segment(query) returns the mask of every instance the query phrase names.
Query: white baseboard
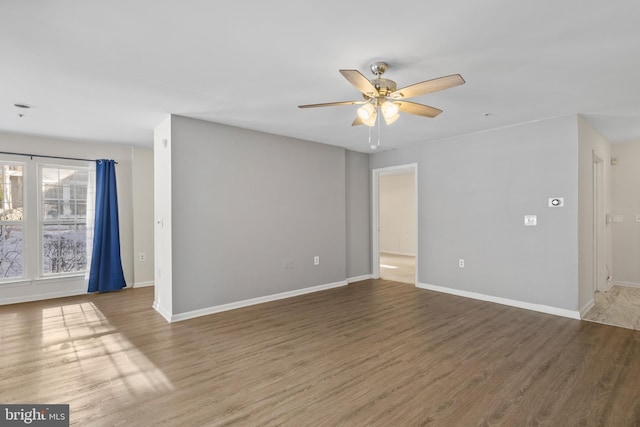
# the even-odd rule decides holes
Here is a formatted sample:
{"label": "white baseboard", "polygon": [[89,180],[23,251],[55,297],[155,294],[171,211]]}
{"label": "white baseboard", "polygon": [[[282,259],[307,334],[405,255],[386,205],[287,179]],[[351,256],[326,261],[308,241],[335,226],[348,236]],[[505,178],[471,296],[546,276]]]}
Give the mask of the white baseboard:
{"label": "white baseboard", "polygon": [[134,283],[132,287],[134,288],[138,288],[145,287],[154,286],[154,281],[148,281],[146,282],[142,282]]}
{"label": "white baseboard", "polygon": [[530,303],[482,294],[473,292],[438,286],[420,283],[415,286],[422,289],[423,289],[455,295],[473,299],[491,302],[515,307],[555,315],[580,320],[580,312],[576,311],[538,304]]}
{"label": "white baseboard", "polygon": [[636,288],[640,288],[640,283],[630,282],[618,281],[614,281],[611,286],[617,285],[620,286]]}
{"label": "white baseboard", "polygon": [[585,306],[580,309],[580,318],[582,319],[586,314],[594,305],[595,302],[593,298],[591,298],[585,305]]}
{"label": "white baseboard", "polygon": [[155,299],[152,305],[152,308],[156,310],[167,322],[171,323],[171,319],[172,317],[168,310],[165,309],[158,304],[156,300]]}
{"label": "white baseboard", "polygon": [[64,291],[54,292],[48,293],[29,295],[16,297],[0,298],[0,305],[4,305],[20,303],[37,301],[51,299],[67,297],[87,294],[88,293],[86,289],[80,289],[82,290]]}
{"label": "white baseboard", "polygon": [[250,306],[297,296],[320,291],[346,286],[348,283],[346,280],[338,282],[305,288],[276,294],[225,304],[176,314],[170,316],[170,322],[180,321],[234,309]]}
{"label": "white baseboard", "polygon": [[367,280],[372,278],[372,275],[370,274],[366,275],[365,275],[353,277],[347,279],[347,283],[352,283],[360,281]]}

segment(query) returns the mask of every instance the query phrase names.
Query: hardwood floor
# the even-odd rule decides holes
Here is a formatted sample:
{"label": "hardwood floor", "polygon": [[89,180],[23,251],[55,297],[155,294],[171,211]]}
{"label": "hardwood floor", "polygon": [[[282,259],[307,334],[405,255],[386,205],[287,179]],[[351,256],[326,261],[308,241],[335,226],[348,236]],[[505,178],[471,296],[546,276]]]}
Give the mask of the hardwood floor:
{"label": "hardwood floor", "polygon": [[379,256],[380,268],[380,276],[382,279],[409,284],[415,284],[416,272],[415,274],[416,268],[415,256],[406,256],[380,252]]}
{"label": "hardwood floor", "polygon": [[0,307],[0,403],[70,403],[72,425],[121,426],[179,425],[200,426],[238,425],[243,426],[412,426],[416,425],[443,426],[640,426],[640,332],[545,314],[418,289],[410,285],[381,281],[363,281],[345,287],[169,324],[152,309],[153,288],[147,288]]}

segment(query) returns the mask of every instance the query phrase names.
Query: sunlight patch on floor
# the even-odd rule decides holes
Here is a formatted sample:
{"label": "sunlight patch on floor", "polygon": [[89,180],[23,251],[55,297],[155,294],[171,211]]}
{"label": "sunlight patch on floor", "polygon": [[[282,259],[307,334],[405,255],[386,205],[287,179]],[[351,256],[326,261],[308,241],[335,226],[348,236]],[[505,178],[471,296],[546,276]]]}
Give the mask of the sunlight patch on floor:
{"label": "sunlight patch on floor", "polygon": [[130,396],[143,395],[152,392],[165,392],[175,389],[170,381],[142,352],[111,324],[106,316],[91,301],[76,304],[47,308],[42,310],[42,331],[48,332],[40,338],[44,351],[55,353],[69,369],[68,375],[70,380],[76,382],[79,387],[96,380],[110,383],[119,394],[124,389],[128,390]]}

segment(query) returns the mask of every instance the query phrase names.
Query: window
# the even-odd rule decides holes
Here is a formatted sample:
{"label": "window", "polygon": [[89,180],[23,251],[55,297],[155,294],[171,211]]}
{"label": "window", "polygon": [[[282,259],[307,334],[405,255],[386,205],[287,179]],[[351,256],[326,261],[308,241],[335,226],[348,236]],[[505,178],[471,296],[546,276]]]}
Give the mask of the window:
{"label": "window", "polygon": [[0,159],[0,286],[11,286],[15,283],[28,286],[38,279],[51,279],[50,284],[62,276],[82,276],[89,267],[91,248],[90,244],[93,232],[94,189],[95,175],[94,166],[90,163],[63,160],[56,164],[40,163],[33,159],[24,161],[21,156],[3,155]]}
{"label": "window", "polygon": [[0,280],[23,278],[23,249],[24,213],[24,199],[23,174],[24,166],[20,164],[0,163],[0,276]]}
{"label": "window", "polygon": [[41,210],[40,214],[41,222],[41,270],[43,275],[81,272],[87,269],[87,204],[89,177],[89,170],[64,167],[42,166],[40,170],[41,193],[40,202]]}

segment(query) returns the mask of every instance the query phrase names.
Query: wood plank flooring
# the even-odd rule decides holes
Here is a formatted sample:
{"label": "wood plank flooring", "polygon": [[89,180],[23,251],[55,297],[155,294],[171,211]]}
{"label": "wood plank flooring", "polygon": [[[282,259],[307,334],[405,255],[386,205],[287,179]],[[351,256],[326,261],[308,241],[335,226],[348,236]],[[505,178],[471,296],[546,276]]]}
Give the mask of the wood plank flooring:
{"label": "wood plank flooring", "polygon": [[416,276],[415,272],[416,268],[415,256],[409,256],[399,255],[381,252],[379,255],[380,269],[380,277],[386,280],[409,284],[415,284],[415,280]]}
{"label": "wood plank flooring", "polygon": [[640,332],[563,318],[419,289],[409,285],[377,280],[171,324],[167,324],[152,308],[153,288],[146,288],[0,307],[0,403],[70,403],[72,425],[85,426],[276,426],[640,426]]}

